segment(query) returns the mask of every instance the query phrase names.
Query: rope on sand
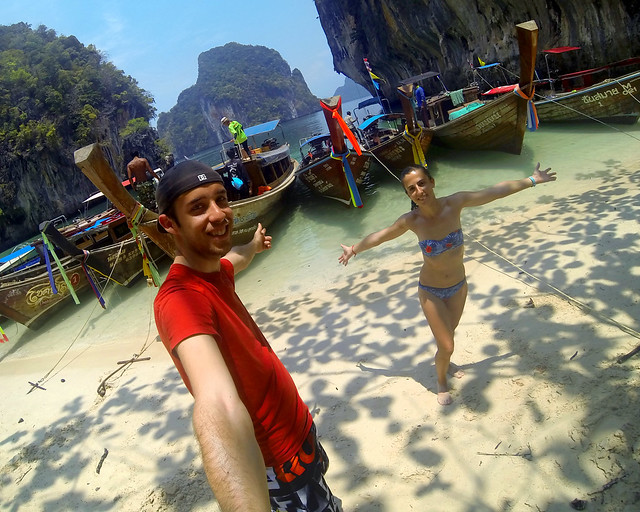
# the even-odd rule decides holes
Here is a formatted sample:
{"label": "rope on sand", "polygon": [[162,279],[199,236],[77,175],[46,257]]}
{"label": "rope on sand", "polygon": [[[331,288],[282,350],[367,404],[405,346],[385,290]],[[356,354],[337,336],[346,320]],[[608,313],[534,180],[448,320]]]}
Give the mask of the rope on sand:
{"label": "rope on sand", "polygon": [[[564,298],[570,303],[578,307],[587,313],[592,315],[618,328],[624,332],[636,338],[640,339],[640,333],[632,328],[613,319],[597,311],[592,307],[571,296],[547,282],[539,278],[528,272],[520,266],[494,251],[475,238],[469,237],[473,242],[478,244],[488,252],[503,260],[515,268],[521,273],[547,286]],[[621,363],[625,361],[635,353],[640,352],[640,345],[632,351],[618,358],[616,362]]]}

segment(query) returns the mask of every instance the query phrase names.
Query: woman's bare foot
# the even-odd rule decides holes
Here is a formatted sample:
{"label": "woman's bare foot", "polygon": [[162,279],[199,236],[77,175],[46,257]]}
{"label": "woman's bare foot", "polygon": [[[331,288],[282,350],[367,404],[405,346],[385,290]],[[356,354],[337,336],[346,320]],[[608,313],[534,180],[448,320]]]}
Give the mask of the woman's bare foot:
{"label": "woman's bare foot", "polygon": [[465,373],[462,369],[453,363],[450,363],[449,366],[447,373],[451,376],[459,379],[463,377]]}
{"label": "woman's bare foot", "polygon": [[448,390],[446,385],[442,386],[438,383],[437,390],[437,400],[440,405],[448,405],[452,403],[453,399],[450,394]]}

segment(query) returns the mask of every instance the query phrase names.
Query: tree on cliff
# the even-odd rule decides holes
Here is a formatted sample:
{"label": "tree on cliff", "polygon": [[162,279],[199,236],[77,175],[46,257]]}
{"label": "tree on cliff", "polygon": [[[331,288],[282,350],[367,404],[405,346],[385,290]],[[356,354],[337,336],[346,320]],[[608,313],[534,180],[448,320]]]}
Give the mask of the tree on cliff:
{"label": "tree on cliff", "polygon": [[[122,159],[120,131],[131,119],[140,118],[147,123],[155,114],[152,97],[138,86],[136,81],[119,70],[92,45],[86,47],[73,36],[57,36],[55,31],[39,26],[35,31],[25,22],[9,26],[0,26],[0,238],[5,246],[12,241],[19,241],[35,231],[39,222],[60,214],[73,212],[94,186],[78,171],[73,161],[73,151],[88,143],[101,142],[109,144],[116,160]],[[6,228],[12,226],[10,236]]]}
{"label": "tree on cliff", "polygon": [[161,113],[158,120],[158,131],[170,144],[177,155],[187,155],[229,139],[229,134],[220,124],[220,117],[225,116],[236,119],[246,126],[278,118],[286,120],[319,110],[318,99],[310,92],[299,69],[292,70],[277,51],[261,46],[242,45],[234,42],[204,52],[198,57],[198,78],[195,85],[182,92],[175,107],[168,113]]}

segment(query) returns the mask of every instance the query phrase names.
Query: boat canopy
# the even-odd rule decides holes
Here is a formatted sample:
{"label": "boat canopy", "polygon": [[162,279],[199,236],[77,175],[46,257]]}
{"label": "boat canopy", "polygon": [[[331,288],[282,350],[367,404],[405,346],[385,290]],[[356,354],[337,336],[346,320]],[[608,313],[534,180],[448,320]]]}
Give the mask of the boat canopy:
{"label": "boat canopy", "polygon": [[564,47],[560,47],[552,48],[547,50],[543,50],[543,53],[557,54],[580,49],[580,47],[566,46],[562,46]]}
{"label": "boat canopy", "polygon": [[272,131],[276,128],[280,120],[275,120],[256,125],[249,127],[244,129],[246,137],[253,136]]}
{"label": "boat canopy", "polygon": [[399,82],[399,85],[405,85],[415,83],[426,79],[435,77],[440,75],[439,72],[430,71],[425,73],[418,75],[410,77]]}
{"label": "boat canopy", "polygon": [[385,117],[385,114],[379,114],[370,117],[360,124],[358,127],[360,130],[364,130],[380,119]]}
{"label": "boat canopy", "polygon": [[301,140],[300,147],[306,146],[304,145],[310,144],[318,140],[325,139],[330,137],[330,134],[326,133],[322,134],[316,135],[302,141]]}
{"label": "boat canopy", "polygon": [[361,109],[375,104],[379,104],[379,100],[376,98],[372,97],[359,103],[357,107],[357,109]]}

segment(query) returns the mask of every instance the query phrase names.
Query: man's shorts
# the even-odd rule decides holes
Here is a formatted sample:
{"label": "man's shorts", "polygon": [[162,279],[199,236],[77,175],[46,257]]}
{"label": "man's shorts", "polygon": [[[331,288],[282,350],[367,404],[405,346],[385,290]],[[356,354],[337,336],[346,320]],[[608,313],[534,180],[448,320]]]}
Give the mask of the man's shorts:
{"label": "man's shorts", "polygon": [[310,431],[299,452],[287,462],[279,466],[267,468],[267,476],[272,512],[342,512],[341,501],[333,496],[324,479],[329,463],[328,457],[317,438],[315,424],[313,424]]}

